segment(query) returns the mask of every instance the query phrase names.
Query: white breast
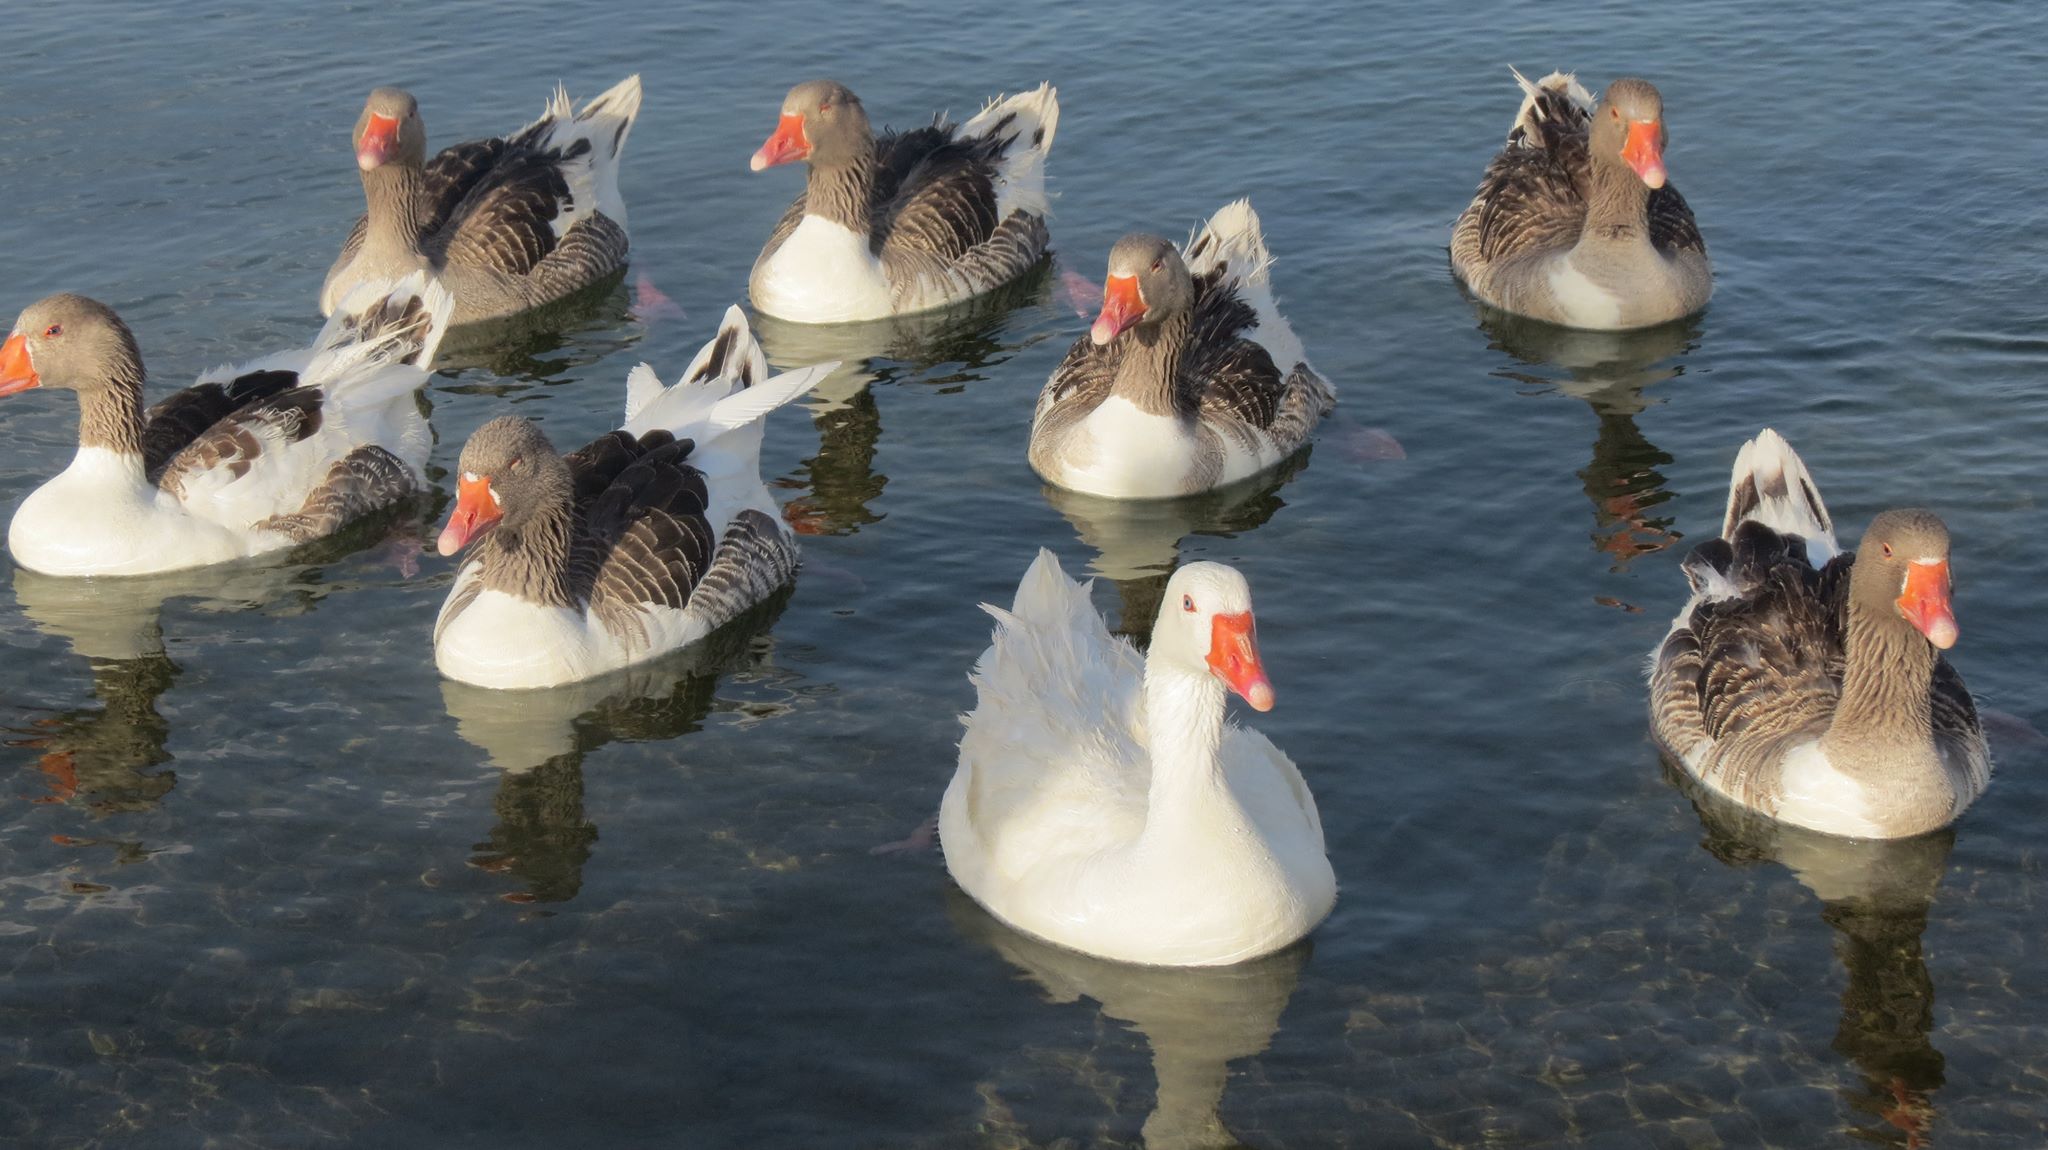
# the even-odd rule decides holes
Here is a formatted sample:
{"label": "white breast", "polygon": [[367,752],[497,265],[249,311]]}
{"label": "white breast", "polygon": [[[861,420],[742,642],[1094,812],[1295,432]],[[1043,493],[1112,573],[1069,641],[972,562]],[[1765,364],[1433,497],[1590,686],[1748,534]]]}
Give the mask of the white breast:
{"label": "white breast", "polygon": [[252,537],[188,515],[175,499],[142,481],[140,460],[97,447],[81,447],[70,466],[26,497],[9,526],[8,546],[17,564],[50,575],[138,575],[216,563],[252,554]]}
{"label": "white breast", "polygon": [[1114,498],[1152,498],[1176,496],[1186,491],[1198,444],[1185,425],[1174,417],[1146,413],[1124,398],[1112,395],[1073,428],[1074,449],[1061,455],[1076,462],[1049,478],[1059,485],[1080,492]]}
{"label": "white breast", "polygon": [[755,274],[750,288],[754,304],[766,313],[792,321],[814,323],[844,322],[884,318],[894,313],[893,297],[880,263],[871,250],[868,237],[822,217],[807,215]]}
{"label": "white breast", "polygon": [[1572,326],[1594,329],[1613,329],[1622,326],[1622,301],[1606,288],[1594,282],[1578,269],[1568,254],[1553,263],[1548,279],[1549,286],[1564,322]]}
{"label": "white breast", "polygon": [[513,689],[546,687],[582,678],[602,670],[608,640],[582,612],[567,608],[541,606],[499,591],[483,590],[446,628],[435,645],[436,666],[448,678],[487,687]]}

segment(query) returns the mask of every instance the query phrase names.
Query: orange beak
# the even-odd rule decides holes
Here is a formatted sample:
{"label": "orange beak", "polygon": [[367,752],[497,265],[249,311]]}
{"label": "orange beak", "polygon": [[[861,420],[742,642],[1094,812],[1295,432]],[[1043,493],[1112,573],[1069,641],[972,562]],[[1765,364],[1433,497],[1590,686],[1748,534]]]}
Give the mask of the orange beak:
{"label": "orange beak", "polygon": [[442,556],[452,556],[497,522],[503,515],[491,487],[489,477],[465,478],[458,479],[458,496],[456,506],[438,539],[437,548]]}
{"label": "orange beak", "polygon": [[1232,615],[1215,615],[1212,620],[1212,645],[1207,661],[1213,673],[1254,708],[1262,712],[1270,710],[1274,704],[1274,691],[1262,665],[1257,647],[1253,615],[1248,611]]}
{"label": "orange beak", "polygon": [[357,147],[357,158],[360,171],[368,172],[389,161],[398,151],[399,120],[372,112]]}
{"label": "orange beak", "polygon": [[1667,177],[1662,157],[1663,147],[1663,133],[1659,121],[1630,121],[1625,145],[1620,155],[1638,175],[1645,185],[1653,190],[1663,188]]}
{"label": "orange beak", "polygon": [[769,167],[809,158],[810,150],[802,116],[794,113],[783,113],[780,118],[777,129],[751,157],[750,169],[757,172]]}
{"label": "orange beak", "polygon": [[1091,339],[1095,345],[1105,345],[1139,321],[1148,309],[1135,276],[1112,276],[1106,280],[1103,303],[1099,316],[1091,328]]}
{"label": "orange beak", "polygon": [[15,334],[8,337],[0,347],[0,396],[10,395],[41,386],[39,376],[33,366],[27,347],[25,335]]}
{"label": "orange beak", "polygon": [[1937,648],[1948,649],[1954,645],[1959,635],[1951,604],[1949,563],[1943,560],[1929,563],[1918,561],[1909,564],[1903,592],[1896,602],[1900,613]]}

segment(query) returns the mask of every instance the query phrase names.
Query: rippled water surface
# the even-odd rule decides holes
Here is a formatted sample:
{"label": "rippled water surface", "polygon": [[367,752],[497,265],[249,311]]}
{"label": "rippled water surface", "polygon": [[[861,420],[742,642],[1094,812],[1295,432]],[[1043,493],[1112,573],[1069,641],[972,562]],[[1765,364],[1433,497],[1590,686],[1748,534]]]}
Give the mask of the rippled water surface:
{"label": "rippled water surface", "polygon": [[[908,124],[1049,78],[1060,87],[1054,267],[1000,300],[935,320],[823,335],[762,323],[777,362],[847,356],[856,364],[771,424],[763,466],[807,539],[796,590],[705,648],[611,681],[512,701],[438,680],[427,636],[452,566],[418,547],[447,498],[279,562],[132,584],[0,580],[0,1143],[28,1146],[1349,1147],[2039,1146],[2048,1141],[2042,629],[2048,305],[2042,282],[2048,21],[2037,6],[1982,4],[1398,5],[1050,3],[971,11],[902,5],[476,4],[251,5],[216,15],[87,1],[12,10],[0,56],[0,161],[9,311],[60,288],[106,298],[136,327],[157,386],[310,337],[318,282],[361,202],[346,140],[368,87],[411,85],[438,144],[518,125],[559,76],[584,96],[640,70],[648,97],[623,170],[636,256],[625,287],[551,333],[468,355],[432,383],[439,470],[484,419],[515,409],[571,444],[613,425],[635,362],[675,375],[713,328],[800,177],[745,171],[790,82],[824,72],[851,83],[879,122]],[[1309,945],[1240,969],[1186,973],[1120,969],[1033,944],[995,925],[952,888],[935,851],[875,853],[929,816],[947,779],[988,618],[1041,544],[1086,570],[1113,625],[1141,634],[1177,561],[1226,559],[1251,577],[1279,707],[1256,722],[1298,761],[1318,797],[1343,895]],[[1694,806],[1646,742],[1640,664],[1684,594],[1679,557],[1716,526],[1734,448],[1767,422],[1799,445],[1850,536],[1888,504],[1936,506],[1955,533],[1961,670],[1998,722],[1999,778],[1952,834],[1880,848],[1782,836]],[[1085,322],[1075,288],[1127,229],[1175,233],[1244,193],[1263,213],[1285,310],[1342,400],[1308,458],[1252,487],[1182,504],[1125,508],[1048,493],[1023,462],[1030,404]],[[1515,109],[1507,65],[1653,77],[1669,107],[1671,173],[1696,208],[1719,274],[1712,310],[1680,326],[1619,339],[1488,321],[1447,275],[1447,232]],[[10,506],[69,457],[76,414],[62,394],[5,399],[0,502]],[[643,279],[679,307],[630,310]]]}

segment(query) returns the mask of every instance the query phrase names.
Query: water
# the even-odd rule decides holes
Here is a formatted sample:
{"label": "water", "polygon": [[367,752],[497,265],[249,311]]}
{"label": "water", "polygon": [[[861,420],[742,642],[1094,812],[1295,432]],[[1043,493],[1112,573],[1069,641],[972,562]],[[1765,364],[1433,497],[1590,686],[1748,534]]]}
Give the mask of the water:
{"label": "water", "polygon": [[[778,361],[850,353],[866,361],[772,424],[763,466],[810,535],[796,591],[705,652],[521,705],[438,681],[427,636],[451,566],[409,556],[446,501],[278,563],[117,587],[0,580],[0,1141],[27,1146],[1192,1146],[2039,1146],[2048,1118],[2043,755],[2022,724],[2048,725],[2034,593],[2044,562],[2042,217],[2044,17],[2027,6],[1880,2],[1827,13],[1776,5],[1201,6],[1169,15],[1118,2],[933,14],[913,6],[611,6],[601,15],[530,2],[191,13],[79,2],[13,12],[0,60],[0,201],[9,205],[7,310],[65,288],[116,304],[162,383],[310,337],[318,282],[360,202],[346,135],[368,87],[410,84],[439,143],[522,123],[558,75],[584,97],[639,69],[649,94],[624,167],[636,264],[687,316],[634,320],[625,290],[550,334],[472,357],[433,382],[439,469],[484,419],[517,409],[572,444],[612,425],[634,362],[675,374],[716,325],[798,177],[745,171],[788,83],[829,72],[898,125],[1051,78],[1065,106],[1053,159],[1060,263],[1045,280],[962,316],[828,339],[762,324]],[[1037,545],[1098,573],[1097,602],[1121,630],[1141,632],[1174,561],[1225,559],[1250,576],[1280,706],[1256,722],[1299,762],[1318,797],[1343,895],[1309,945],[1237,971],[1126,971],[1046,949],[1001,930],[952,890],[935,853],[871,854],[929,815],[948,777],[987,600],[1005,600]],[[1882,849],[1771,835],[1692,805],[1646,743],[1639,665],[1683,595],[1678,558],[1716,524],[1734,448],[1768,422],[1811,462],[1847,536],[1895,502],[1938,507],[1955,533],[1961,672],[2003,723],[1995,787],[1951,835]],[[1168,508],[1117,507],[1045,493],[1022,455],[1036,389],[1084,324],[1061,289],[1130,228],[1177,233],[1241,193],[1264,215],[1285,310],[1342,399],[1308,460],[1271,482]],[[1506,63],[1655,78],[1670,108],[1672,176],[1698,210],[1719,274],[1712,310],[1675,328],[1618,339],[1483,322],[1447,275],[1447,232],[1513,113]],[[62,395],[9,398],[0,503],[11,505],[69,456],[75,410]]]}

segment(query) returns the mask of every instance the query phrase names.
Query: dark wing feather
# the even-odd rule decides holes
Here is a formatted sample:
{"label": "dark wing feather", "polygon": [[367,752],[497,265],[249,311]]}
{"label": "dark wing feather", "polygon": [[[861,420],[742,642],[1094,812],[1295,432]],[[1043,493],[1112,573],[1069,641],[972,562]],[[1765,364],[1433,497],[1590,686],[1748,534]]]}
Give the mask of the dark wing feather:
{"label": "dark wing feather", "polygon": [[610,433],[568,457],[576,485],[576,503],[583,530],[571,562],[571,584],[609,630],[630,644],[647,641],[636,616],[646,605],[682,609],[711,564],[715,536],[705,514],[708,497],[703,474],[686,462],[694,444],[659,430],[638,438],[622,431]]}
{"label": "dark wing feather", "polygon": [[1647,207],[1649,235],[1653,245],[1661,251],[1670,252],[1692,250],[1705,255],[1706,247],[1690,207],[1674,186],[1668,184],[1650,194]]}
{"label": "dark wing feather", "polygon": [[589,140],[578,139],[567,149],[542,149],[510,142],[496,163],[480,176],[461,201],[451,208],[443,225],[428,237],[429,256],[438,262],[489,268],[514,277],[528,274],[558,247],[553,222],[572,198],[561,164],[590,150]]}
{"label": "dark wing feather", "polygon": [[[886,264],[909,264],[912,270],[950,265],[993,234],[999,223],[993,177],[995,161],[1007,150],[1009,141],[998,136],[999,126],[983,137],[944,140],[910,163],[908,147],[893,147],[891,171],[896,185],[895,193],[877,205],[875,249]],[[940,129],[922,129],[918,135]]]}
{"label": "dark wing feather", "polygon": [[1189,406],[1207,414],[1220,415],[1262,429],[1273,424],[1287,386],[1285,374],[1274,362],[1264,347],[1240,334],[1258,323],[1255,310],[1232,289],[1221,268],[1198,279],[1186,354],[1182,360],[1183,394]]}
{"label": "dark wing feather", "polygon": [[151,482],[157,482],[172,458],[196,441],[211,428],[248,405],[273,398],[298,386],[298,372],[274,370],[247,373],[225,382],[202,383],[180,391],[159,402],[146,412],[142,437],[145,471]]}
{"label": "dark wing feather", "polygon": [[167,461],[156,481],[161,488],[182,498],[186,482],[192,477],[224,467],[236,479],[248,473],[270,446],[294,443],[313,435],[321,427],[324,392],[318,387],[295,387],[243,405],[226,417],[215,422]]}

